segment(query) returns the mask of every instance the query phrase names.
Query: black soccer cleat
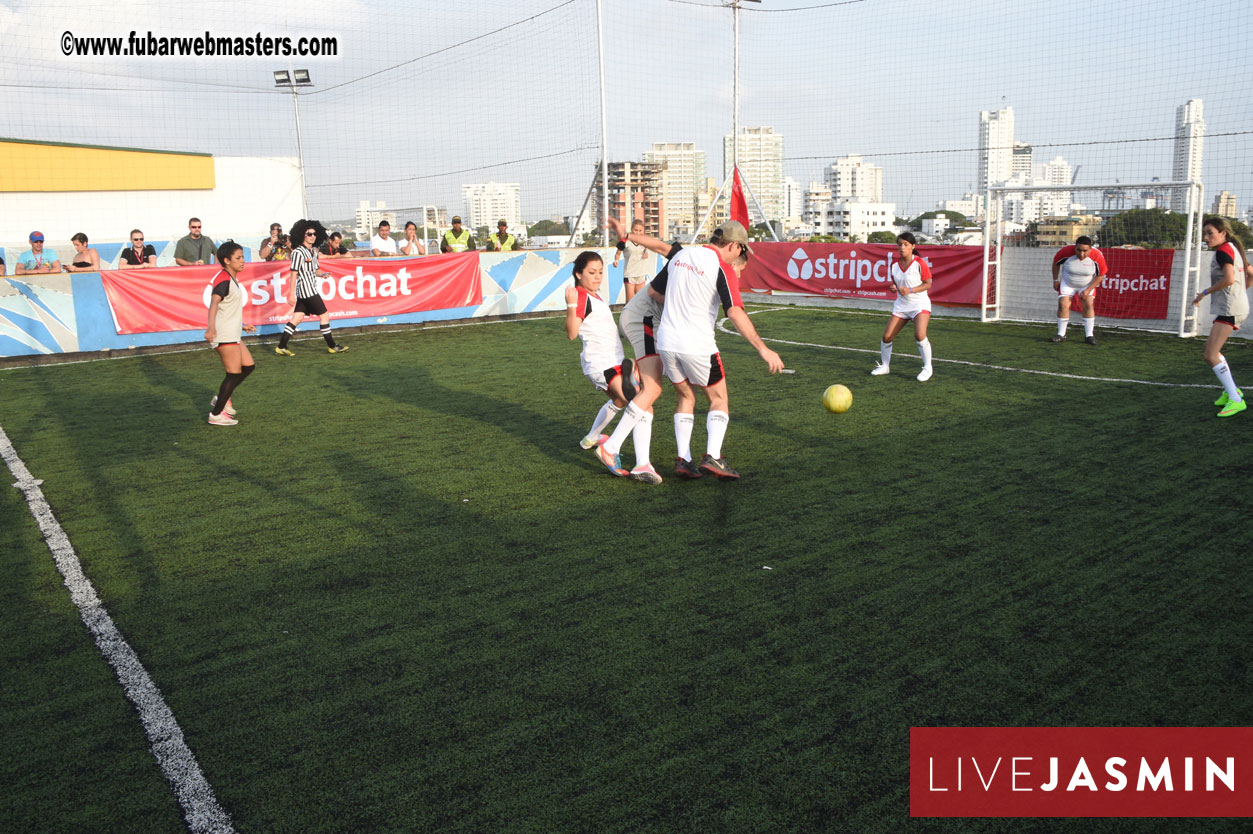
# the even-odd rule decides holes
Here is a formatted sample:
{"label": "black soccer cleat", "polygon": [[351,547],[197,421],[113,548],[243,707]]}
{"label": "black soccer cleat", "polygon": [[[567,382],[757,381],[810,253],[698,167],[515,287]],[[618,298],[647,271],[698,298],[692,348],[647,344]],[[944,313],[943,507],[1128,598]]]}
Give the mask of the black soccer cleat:
{"label": "black soccer cleat", "polygon": [[704,472],[716,477],[720,480],[734,480],[740,477],[738,472],[730,468],[725,459],[726,458],[715,458],[706,453],[699,468]]}
{"label": "black soccer cleat", "polygon": [[621,384],[624,398],[628,403],[635,397],[638,392],[638,387],[636,383],[634,363],[632,359],[626,357],[621,365]]}
{"label": "black soccer cleat", "polygon": [[1052,343],[1061,343],[1066,341],[1067,337],[1060,335],[1053,335],[1048,341]]}
{"label": "black soccer cleat", "polygon": [[692,480],[701,478],[703,473],[692,461],[676,456],[674,473],[679,478]]}
{"label": "black soccer cleat", "polygon": [[1086,336],[1084,340],[1085,344],[1094,346],[1098,344],[1095,336]]}

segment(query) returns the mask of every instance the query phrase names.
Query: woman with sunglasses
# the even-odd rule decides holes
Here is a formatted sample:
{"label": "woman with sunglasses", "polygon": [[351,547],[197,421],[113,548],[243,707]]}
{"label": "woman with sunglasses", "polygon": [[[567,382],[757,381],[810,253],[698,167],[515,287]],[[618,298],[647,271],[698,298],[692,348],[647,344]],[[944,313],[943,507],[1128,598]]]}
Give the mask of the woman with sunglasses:
{"label": "woman with sunglasses", "polygon": [[318,249],[327,239],[326,231],[317,221],[301,219],[292,226],[291,236],[300,243],[290,254],[291,278],[288,291],[288,303],[293,305],[293,312],[282,333],[279,344],[275,349],[276,355],[292,357],[296,354],[288,348],[289,342],[306,315],[316,315],[319,319],[321,333],[328,347],[328,352],[334,354],[346,351],[347,347],[336,343],[331,332],[330,315],[318,290],[318,279],[330,275],[319,271]]}

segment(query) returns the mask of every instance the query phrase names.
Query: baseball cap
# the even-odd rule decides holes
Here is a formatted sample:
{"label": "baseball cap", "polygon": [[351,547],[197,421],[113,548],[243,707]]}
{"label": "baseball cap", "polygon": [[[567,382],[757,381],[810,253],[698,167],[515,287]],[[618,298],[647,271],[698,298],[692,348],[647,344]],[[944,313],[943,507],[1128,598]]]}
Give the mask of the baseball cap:
{"label": "baseball cap", "polygon": [[502,225],[506,226],[508,225],[507,220],[502,218],[498,222],[497,226],[502,226]]}
{"label": "baseball cap", "polygon": [[460,216],[454,216],[451,221],[451,223],[455,224],[463,222],[462,221]]}
{"label": "baseball cap", "polygon": [[41,232],[37,231],[32,231],[29,236],[29,242],[44,242],[44,236]]}
{"label": "baseball cap", "polygon": [[714,231],[713,241],[722,240],[741,244],[748,253],[752,253],[747,232],[743,224],[737,221],[731,220],[725,222]]}

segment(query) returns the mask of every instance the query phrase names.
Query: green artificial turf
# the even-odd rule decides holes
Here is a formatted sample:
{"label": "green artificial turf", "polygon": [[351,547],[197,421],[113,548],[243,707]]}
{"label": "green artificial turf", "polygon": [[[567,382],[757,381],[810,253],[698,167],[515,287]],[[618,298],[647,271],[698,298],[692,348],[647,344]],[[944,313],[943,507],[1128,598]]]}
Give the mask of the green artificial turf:
{"label": "green artificial turf", "polygon": [[[659,400],[651,456],[666,481],[657,487],[612,478],[578,442],[602,401],[584,378],[558,318],[340,337],[352,351],[329,357],[318,339],[296,342],[290,360],[256,346],[257,370],[234,397],[242,425],[223,429],[204,424],[222,366],[209,351],[0,372],[0,423],[45,491],[109,612],[164,694],[218,799],[241,832],[1179,831],[1182,820],[910,820],[908,801],[908,727],[931,725],[1247,725],[1253,722],[1247,456],[1253,415],[1215,420],[1217,387],[1196,340],[1102,330],[1100,347],[1047,344],[1048,328],[933,320],[936,377],[920,385],[911,329],[899,337],[891,376],[870,377],[885,316],[825,310],[768,309],[753,318],[796,374],[774,376],[738,336],[719,336],[732,394],[725,456],[745,477],[734,484],[673,478],[672,393]],[[0,499],[4,724],[17,728],[0,751],[0,815],[24,831],[179,831],[181,813],[109,668],[82,626],[17,489]],[[851,386],[854,407],[840,416],[821,409],[821,392],[835,381]],[[1065,378],[994,369],[990,366],[1209,387],[1187,388]],[[1238,378],[1253,381],[1253,349],[1234,342],[1226,352]],[[1191,820],[1186,830],[1235,831],[1235,823]],[[702,403],[692,449],[705,447]]]}

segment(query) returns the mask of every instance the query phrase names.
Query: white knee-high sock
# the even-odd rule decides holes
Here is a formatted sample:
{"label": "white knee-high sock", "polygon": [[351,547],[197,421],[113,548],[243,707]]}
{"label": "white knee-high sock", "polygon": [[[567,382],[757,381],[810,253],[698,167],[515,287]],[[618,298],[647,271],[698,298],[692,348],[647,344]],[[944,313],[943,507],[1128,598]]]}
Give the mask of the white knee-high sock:
{"label": "white knee-high sock", "polygon": [[601,432],[618,413],[621,409],[610,400],[602,406],[586,436],[586,438],[593,441],[599,438]]}
{"label": "white knee-high sock", "polygon": [[1240,392],[1235,383],[1228,364],[1225,357],[1220,357],[1220,362],[1212,368],[1214,372],[1222,384],[1230,400],[1234,401],[1238,401],[1242,398]]}
{"label": "white knee-high sock", "polygon": [[1065,338],[1069,322],[1069,316],[1065,317],[1059,317],[1057,320],[1057,328],[1058,326],[1057,335]]}
{"label": "white knee-high sock", "polygon": [[677,456],[689,461],[692,459],[690,443],[694,427],[694,414],[675,413],[674,418]]}
{"label": "white knee-high sock", "polygon": [[644,411],[641,417],[635,422],[632,437],[634,448],[636,468],[650,464],[650,450],[653,414]]}
{"label": "white knee-high sock", "polygon": [[889,342],[881,342],[881,364],[885,367],[889,366],[893,348],[893,344]]}
{"label": "white knee-high sock", "polygon": [[629,401],[616,428],[604,445],[605,449],[613,454],[617,454],[625,440],[636,424],[647,413]]}
{"label": "white knee-high sock", "polygon": [[721,458],[721,446],[726,433],[729,421],[729,414],[724,411],[711,410],[707,416],[707,453],[714,458]]}
{"label": "white knee-high sock", "polygon": [[1082,319],[1086,337],[1091,337],[1094,335],[1095,317]]}
{"label": "white knee-high sock", "polygon": [[932,348],[929,339],[924,339],[917,342],[920,356],[921,356],[924,368],[930,368],[932,364]]}

